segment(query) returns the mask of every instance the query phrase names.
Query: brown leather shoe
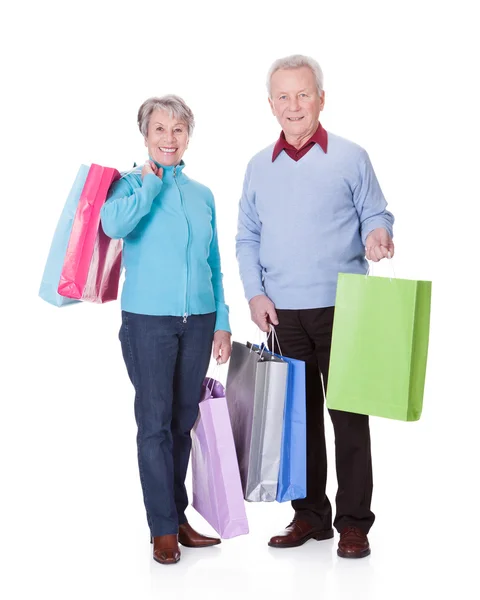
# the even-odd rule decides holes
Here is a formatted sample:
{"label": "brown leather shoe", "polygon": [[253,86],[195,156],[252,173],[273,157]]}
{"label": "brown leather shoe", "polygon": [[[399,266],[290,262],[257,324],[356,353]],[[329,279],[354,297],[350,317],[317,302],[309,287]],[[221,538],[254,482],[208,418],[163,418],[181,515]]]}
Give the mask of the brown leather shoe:
{"label": "brown leather shoe", "polygon": [[187,522],[179,526],[179,530],[178,539],[179,543],[186,547],[195,548],[207,547],[217,545],[221,543],[221,540],[217,538],[213,538],[202,535],[195,531]]}
{"label": "brown leather shoe", "polygon": [[153,537],[153,559],[158,562],[165,565],[172,564],[176,564],[180,559],[181,554],[178,545],[178,536],[175,534],[166,535]]}
{"label": "brown leather shoe", "polygon": [[362,530],[357,527],[351,526],[347,526],[342,531],[340,535],[340,539],[337,552],[338,556],[345,558],[362,558],[367,556],[371,553],[367,535]]}
{"label": "brown leather shoe", "polygon": [[269,546],[277,548],[289,548],[301,546],[310,539],[320,540],[324,540],[333,538],[333,530],[331,529],[326,530],[315,527],[306,521],[294,519],[284,530],[277,535],[271,538],[268,544]]}

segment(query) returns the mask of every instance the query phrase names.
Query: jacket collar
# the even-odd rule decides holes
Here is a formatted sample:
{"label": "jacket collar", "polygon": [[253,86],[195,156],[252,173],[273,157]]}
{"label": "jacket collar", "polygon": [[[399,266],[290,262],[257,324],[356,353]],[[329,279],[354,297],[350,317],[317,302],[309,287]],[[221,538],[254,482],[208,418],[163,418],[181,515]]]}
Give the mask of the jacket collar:
{"label": "jacket collar", "polygon": [[174,178],[180,178],[187,177],[183,173],[183,171],[185,164],[183,160],[176,166],[165,166],[150,157],[149,156],[149,160],[151,160],[155,163],[157,167],[162,167],[163,171],[162,181],[166,182],[170,182],[174,181]]}

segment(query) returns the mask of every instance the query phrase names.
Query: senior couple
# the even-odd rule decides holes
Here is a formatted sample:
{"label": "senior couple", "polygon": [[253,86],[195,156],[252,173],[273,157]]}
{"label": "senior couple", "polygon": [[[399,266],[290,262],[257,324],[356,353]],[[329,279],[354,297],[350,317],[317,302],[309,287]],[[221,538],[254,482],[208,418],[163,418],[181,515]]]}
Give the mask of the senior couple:
{"label": "senior couple", "polygon": [[[293,502],[294,518],[290,524],[268,542],[274,548],[292,548],[309,541],[333,538],[333,525],[340,534],[338,556],[358,559],[371,553],[367,535],[375,519],[371,509],[372,473],[368,416],[331,410],[330,416],[334,425],[338,487],[335,518],[332,524],[332,507],[326,495],[327,464],[324,431],[324,399],[322,381],[327,384],[337,277],[339,272],[366,273],[369,259],[376,262],[393,253],[392,230],[393,220],[365,149],[325,130],[318,119],[325,102],[322,70],[313,58],[297,55],[275,61],[267,77],[268,102],[282,129],[278,140],[254,156],[247,167],[239,209],[236,245],[241,277],[254,322],[266,333],[274,323],[284,355],[306,362],[307,446],[307,497]],[[119,336],[128,373],[134,387],[139,472],[155,561],[173,565],[181,559],[179,545],[198,548],[219,544],[221,540],[200,535],[188,524],[185,513],[188,503],[185,480],[191,447],[190,433],[197,417],[202,385],[212,353],[218,364],[227,362],[231,352],[231,334],[223,287],[214,198],[209,188],[187,177],[182,158],[194,129],[194,114],[181,98],[172,95],[146,100],[138,111],[138,125],[148,151],[148,162],[116,181],[100,214],[104,231],[112,238],[123,238],[126,275],[122,295],[122,323]]]}

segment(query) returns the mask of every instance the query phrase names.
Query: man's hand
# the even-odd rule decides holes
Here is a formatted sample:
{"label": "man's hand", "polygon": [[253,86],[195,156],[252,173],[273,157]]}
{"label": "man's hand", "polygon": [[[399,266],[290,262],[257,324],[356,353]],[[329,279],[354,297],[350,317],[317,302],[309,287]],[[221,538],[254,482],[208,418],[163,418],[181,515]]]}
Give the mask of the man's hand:
{"label": "man's hand", "polygon": [[368,235],[366,241],[366,258],[375,262],[378,262],[382,259],[387,257],[392,258],[394,254],[394,244],[389,234],[385,228],[377,228]]}
{"label": "man's hand", "polygon": [[229,360],[231,353],[232,348],[231,339],[231,333],[223,330],[219,330],[214,333],[213,350],[213,357],[219,365],[225,363]]}
{"label": "man's hand", "polygon": [[157,167],[157,166],[154,162],[149,160],[150,161],[146,161],[143,167],[141,175],[142,177],[142,182],[146,174],[151,174],[155,175],[161,179],[162,179],[163,175],[163,168],[161,167]]}
{"label": "man's hand", "polygon": [[279,323],[274,304],[267,296],[262,294],[263,295],[258,295],[252,298],[249,303],[251,314],[251,318],[262,331],[268,333],[270,330],[270,324],[277,325]]}

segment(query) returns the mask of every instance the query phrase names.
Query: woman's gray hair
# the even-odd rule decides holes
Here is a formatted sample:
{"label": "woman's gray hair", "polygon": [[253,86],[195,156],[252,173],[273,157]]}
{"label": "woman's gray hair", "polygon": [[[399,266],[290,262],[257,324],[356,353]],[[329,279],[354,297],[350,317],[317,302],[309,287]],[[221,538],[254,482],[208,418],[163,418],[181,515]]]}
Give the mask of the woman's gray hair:
{"label": "woman's gray hair", "polygon": [[323,91],[323,72],[318,62],[314,59],[310,57],[302,55],[292,55],[287,57],[276,60],[270,68],[267,78],[267,88],[269,97],[271,98],[271,78],[275,72],[281,69],[294,69],[302,67],[309,67],[315,76],[317,90],[319,94]]}
{"label": "woman's gray hair", "polygon": [[148,127],[151,115],[156,110],[162,110],[167,112],[171,118],[175,118],[185,123],[188,129],[188,137],[192,135],[195,126],[194,115],[183,99],[179,96],[170,94],[160,97],[151,97],[144,102],[139,109],[137,118],[138,126],[142,134],[146,139],[148,132]]}

